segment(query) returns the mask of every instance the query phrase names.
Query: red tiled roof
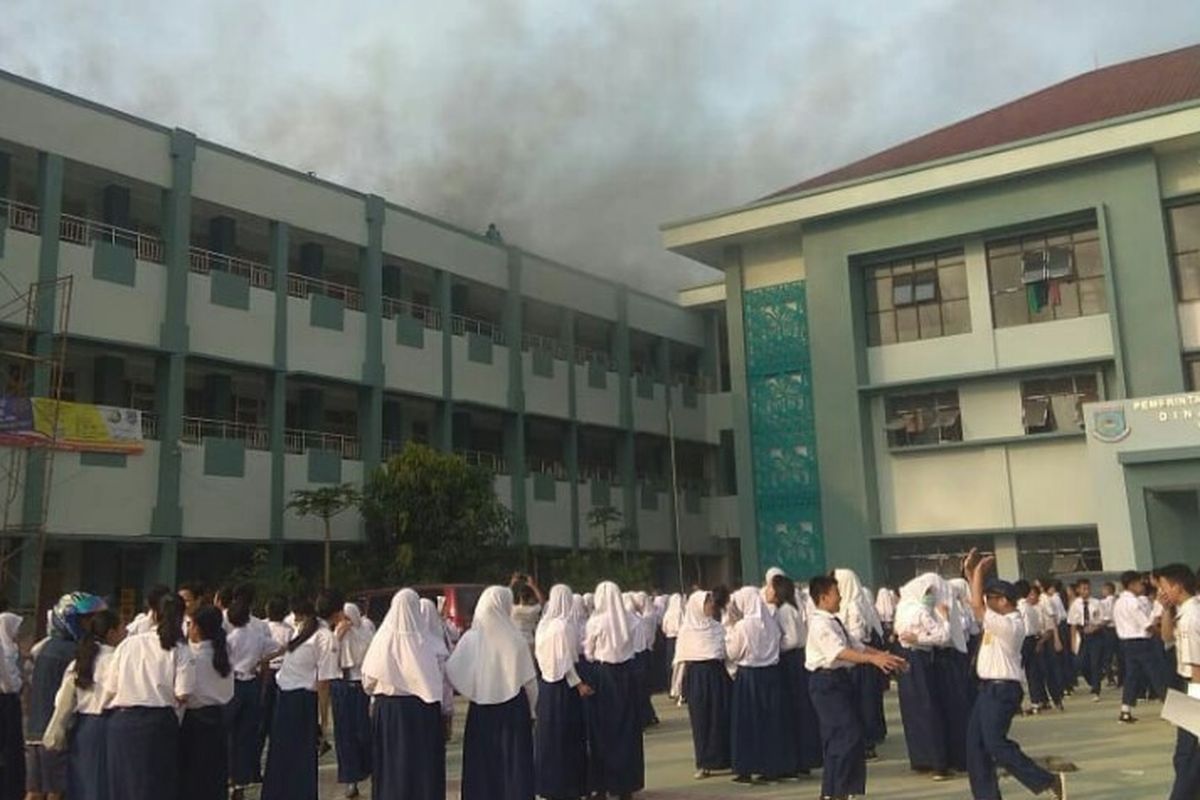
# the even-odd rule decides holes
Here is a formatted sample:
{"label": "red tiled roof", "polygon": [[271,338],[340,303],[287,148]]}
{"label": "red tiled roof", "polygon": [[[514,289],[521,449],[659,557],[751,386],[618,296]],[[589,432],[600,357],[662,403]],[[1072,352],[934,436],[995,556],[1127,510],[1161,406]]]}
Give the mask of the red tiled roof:
{"label": "red tiled roof", "polygon": [[1188,101],[1200,99],[1200,44],[1103,68],[1073,78],[810,179],[767,196],[775,198],[989,148]]}

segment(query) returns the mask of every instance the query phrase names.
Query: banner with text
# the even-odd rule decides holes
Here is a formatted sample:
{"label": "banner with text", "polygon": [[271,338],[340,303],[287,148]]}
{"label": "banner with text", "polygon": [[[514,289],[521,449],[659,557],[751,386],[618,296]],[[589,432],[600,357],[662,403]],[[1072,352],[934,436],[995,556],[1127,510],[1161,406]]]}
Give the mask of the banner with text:
{"label": "banner with text", "polygon": [[58,450],[116,453],[140,453],[143,449],[142,420],[138,410],[71,402],[57,402],[48,398],[0,397],[0,446],[31,447],[51,447]]}

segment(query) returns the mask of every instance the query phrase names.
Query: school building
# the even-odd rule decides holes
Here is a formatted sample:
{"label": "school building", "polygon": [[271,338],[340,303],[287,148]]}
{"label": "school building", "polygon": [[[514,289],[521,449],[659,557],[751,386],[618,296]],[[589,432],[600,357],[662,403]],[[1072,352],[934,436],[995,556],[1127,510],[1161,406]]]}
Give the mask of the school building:
{"label": "school building", "polygon": [[[1093,71],[808,180],[747,205],[663,226],[666,248],[724,271],[724,282],[681,293],[684,307],[727,313],[741,553],[746,575],[774,562],[801,576],[829,565],[848,565],[894,584],[926,569],[950,568],[972,545],[996,549],[1002,575],[1139,568],[1174,560],[1200,561],[1200,45]],[[821,122],[814,118],[811,135],[819,147]]]}
{"label": "school building", "polygon": [[[598,533],[587,524],[592,508],[611,506],[621,512],[637,551],[657,556],[663,575],[675,575],[675,511],[687,571],[698,579],[738,560],[731,398],[721,308],[689,309],[368,195],[7,74],[0,74],[0,341],[7,395],[48,396],[61,373],[62,399],[140,411],[144,446],[140,454],[55,452],[50,470],[23,469],[24,451],[0,449],[5,537],[10,545],[31,540],[44,503],[48,541],[43,598],[74,587],[108,594],[163,581],[221,574],[266,546],[280,561],[319,565],[321,521],[299,518],[286,507],[292,491],[343,482],[356,484],[406,441],[425,442],[492,469],[498,496],[516,513],[516,543],[546,555],[588,545]],[[13,559],[23,606],[32,602],[33,545]],[[334,540],[353,543],[364,535],[362,520],[353,511],[334,518]],[[669,417],[675,438],[679,493],[671,492]],[[43,357],[23,373],[22,351]],[[53,288],[28,300],[31,284]],[[53,362],[65,330],[65,355]]]}

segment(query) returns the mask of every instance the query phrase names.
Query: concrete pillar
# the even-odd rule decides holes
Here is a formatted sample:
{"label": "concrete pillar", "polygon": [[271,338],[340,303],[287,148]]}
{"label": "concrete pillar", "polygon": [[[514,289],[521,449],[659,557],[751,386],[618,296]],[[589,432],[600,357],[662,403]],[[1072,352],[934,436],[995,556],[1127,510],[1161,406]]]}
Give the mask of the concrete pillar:
{"label": "concrete pillar", "polygon": [[283,549],[286,496],[286,470],[285,445],[288,345],[288,328],[287,319],[288,301],[286,276],[288,271],[289,231],[286,223],[271,222],[268,263],[273,272],[274,316],[274,344],[270,391],[271,492],[270,496],[271,512],[270,518],[271,564],[276,570],[283,567]]}
{"label": "concrete pillar", "polygon": [[367,245],[362,254],[360,285],[362,286],[366,319],[365,352],[360,393],[359,431],[365,480],[381,463],[384,369],[382,350],[382,330],[383,264],[382,245],[385,205],[383,199],[376,195],[369,195],[365,203],[365,219],[367,230]]}
{"label": "concrete pillar", "polygon": [[453,350],[451,313],[453,308],[453,275],[443,270],[438,270],[434,273],[435,293],[433,302],[440,315],[441,325],[443,395],[438,407],[438,416],[434,427],[435,447],[445,453],[454,450]]}
{"label": "concrete pillar", "polygon": [[617,449],[618,471],[621,479],[623,512],[625,525],[631,532],[631,549],[636,550],[638,541],[638,498],[636,488],[636,469],[632,403],[632,376],[630,334],[628,319],[628,290],[621,286],[618,290],[618,319],[614,328],[611,346],[611,355],[616,366],[618,377],[620,412],[619,417],[620,430]]}
{"label": "concrete pillar", "polygon": [[994,535],[994,544],[996,559],[996,574],[1002,579],[1012,581],[1020,579],[1019,553],[1016,534],[1008,533]]}
{"label": "concrete pillar", "polygon": [[559,336],[568,357],[564,366],[567,371],[568,401],[568,420],[567,439],[564,445],[564,457],[569,482],[571,539],[573,549],[578,550],[581,544],[579,462],[579,425],[577,417],[577,389],[575,355],[576,337],[576,320],[574,310],[564,308],[561,312],[559,327]]}

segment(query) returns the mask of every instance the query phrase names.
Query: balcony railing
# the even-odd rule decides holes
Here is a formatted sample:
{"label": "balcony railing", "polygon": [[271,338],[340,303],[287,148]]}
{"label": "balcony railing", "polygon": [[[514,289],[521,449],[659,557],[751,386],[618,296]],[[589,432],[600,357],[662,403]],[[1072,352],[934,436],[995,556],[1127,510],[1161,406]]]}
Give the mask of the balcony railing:
{"label": "balcony railing", "polygon": [[339,452],[344,460],[361,460],[361,447],[359,439],[355,436],[294,429],[286,429],[284,433],[285,452],[293,454],[303,454],[309,450],[319,450]]}
{"label": "balcony railing", "polygon": [[463,336],[470,333],[490,338],[494,344],[502,346],[506,344],[503,329],[500,325],[489,321],[461,315],[453,314],[451,318],[451,330],[453,335]]}
{"label": "balcony railing", "polygon": [[330,281],[309,277],[295,273],[289,273],[287,287],[289,295],[300,298],[306,299],[313,294],[322,294],[342,301],[347,309],[358,311],[363,311],[365,306],[362,292],[356,288]]}
{"label": "balcony railing", "polygon": [[533,458],[527,459],[527,466],[530,474],[544,474],[553,476],[556,480],[563,481],[568,480],[568,473],[565,465],[558,461]]}
{"label": "balcony railing", "polygon": [[158,237],[100,222],[63,213],[60,222],[60,240],[90,247],[97,240],[128,247],[134,250],[137,259],[161,264],[165,262],[163,240]]}
{"label": "balcony railing", "polygon": [[0,211],[7,220],[7,226],[11,229],[33,234],[39,234],[39,211],[38,207],[8,198],[0,198]]}
{"label": "balcony railing", "polygon": [[605,481],[611,484],[615,485],[619,484],[619,475],[615,468],[601,465],[580,465],[579,472],[579,477],[581,482],[588,482],[595,480]]}
{"label": "balcony railing", "polygon": [[470,450],[456,450],[455,453],[464,459],[468,465],[484,467],[494,474],[508,474],[507,462],[503,456],[495,453]]}
{"label": "balcony railing", "polygon": [[550,352],[554,358],[565,361],[569,359],[569,351],[566,344],[557,339],[530,332],[523,332],[522,337],[522,350],[527,351],[539,350]]}
{"label": "balcony railing", "polygon": [[612,371],[612,363],[611,354],[606,351],[593,349],[582,345],[576,345],[575,352],[575,360],[577,364],[585,365],[592,361],[603,365],[607,370]]}
{"label": "balcony railing", "polygon": [[183,441],[199,444],[206,438],[217,438],[238,440],[243,442],[248,449],[270,451],[270,432],[267,426],[230,421],[193,417],[183,417]]}
{"label": "balcony railing", "polygon": [[441,312],[431,307],[406,300],[383,296],[382,301],[382,313],[385,318],[394,318],[400,316],[406,316],[423,321],[426,328],[433,330],[442,330]]}
{"label": "balcony railing", "polygon": [[215,252],[194,246],[189,249],[189,269],[197,274],[208,275],[214,270],[227,272],[246,278],[252,287],[269,290],[273,288],[273,271],[265,265],[239,257]]}
{"label": "balcony railing", "polygon": [[693,388],[700,393],[715,393],[715,380],[710,376],[687,373],[677,372],[672,374],[672,381],[675,385]]}
{"label": "balcony railing", "polygon": [[142,411],[141,415],[142,431],[143,438],[149,440],[157,440],[160,438],[159,429],[159,420],[156,412],[146,411]]}

